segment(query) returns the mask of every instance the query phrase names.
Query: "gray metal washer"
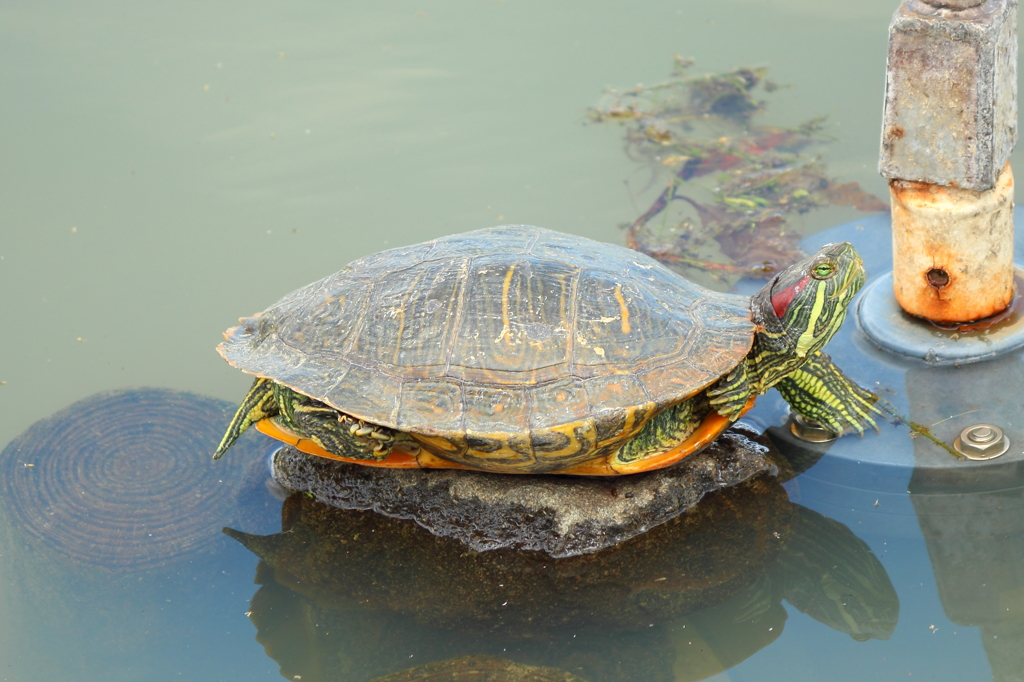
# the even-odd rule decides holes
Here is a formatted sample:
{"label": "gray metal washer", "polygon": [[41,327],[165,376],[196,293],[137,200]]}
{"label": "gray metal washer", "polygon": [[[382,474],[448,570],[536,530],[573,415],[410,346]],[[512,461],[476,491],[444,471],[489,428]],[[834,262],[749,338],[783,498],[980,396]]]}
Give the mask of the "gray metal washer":
{"label": "gray metal washer", "polygon": [[[1008,320],[989,333],[980,332],[958,333],[939,329],[925,321],[905,313],[898,304],[893,293],[893,278],[891,271],[876,278],[866,286],[857,303],[856,310],[857,325],[870,341],[881,349],[907,357],[923,360],[933,366],[963,365],[990,359],[1024,346],[1024,316]],[[1017,280],[1024,278],[1024,268],[1016,265]]]}

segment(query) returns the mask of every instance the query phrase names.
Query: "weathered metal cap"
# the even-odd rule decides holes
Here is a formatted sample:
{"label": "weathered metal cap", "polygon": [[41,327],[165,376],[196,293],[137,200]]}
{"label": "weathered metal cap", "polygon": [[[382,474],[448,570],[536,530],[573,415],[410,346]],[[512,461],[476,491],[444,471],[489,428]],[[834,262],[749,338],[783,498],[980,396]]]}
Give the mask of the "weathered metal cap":
{"label": "weathered metal cap", "polygon": [[903,0],[891,23],[879,172],[887,178],[917,181],[981,191],[992,189],[1013,148],[1017,138],[1016,73],[1017,51],[1016,20],[1016,0]]}

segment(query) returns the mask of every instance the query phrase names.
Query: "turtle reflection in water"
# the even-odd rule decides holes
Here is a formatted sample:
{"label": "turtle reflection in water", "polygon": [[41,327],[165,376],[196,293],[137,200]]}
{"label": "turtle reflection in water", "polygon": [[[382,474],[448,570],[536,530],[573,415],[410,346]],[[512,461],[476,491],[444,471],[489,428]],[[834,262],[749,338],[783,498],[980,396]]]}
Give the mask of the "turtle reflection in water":
{"label": "turtle reflection in water", "polygon": [[472,469],[503,473],[549,473],[608,476],[665,468],[704,448],[753,405],[755,398],[775,386],[796,412],[841,434],[875,426],[877,396],[848,380],[821,350],[844,321],[847,306],[866,278],[861,260],[850,243],[832,244],[778,275],[751,299],[705,290],[641,253],[617,246],[528,226],[502,226],[447,237],[364,257],[335,274],[290,294],[269,309],[228,330],[218,350],[230,364],[257,377],[214,456],[219,458],[250,425],[312,454],[374,466]]}
{"label": "turtle reflection in water", "polygon": [[[782,599],[821,622],[856,639],[887,638],[895,627],[900,603],[884,569],[866,545],[841,524],[790,502],[776,478],[762,476],[706,497],[700,505],[638,537],[594,554],[554,560],[543,553],[503,550],[474,553],[455,540],[433,536],[413,523],[368,512],[335,510],[296,493],[285,502],[281,534],[260,537],[225,529],[262,559],[257,580],[262,586],[252,602],[252,618],[269,655],[278,657],[283,673],[311,678],[364,680],[401,667],[409,655],[428,660],[459,654],[517,652],[518,661],[567,669],[591,681],[673,679],[672,668],[694,651],[673,641],[672,625],[681,615],[726,629],[731,653],[715,652],[730,665],[748,656],[780,634],[785,617]],[[283,642],[304,627],[300,654]],[[290,616],[288,626],[275,619]]]}

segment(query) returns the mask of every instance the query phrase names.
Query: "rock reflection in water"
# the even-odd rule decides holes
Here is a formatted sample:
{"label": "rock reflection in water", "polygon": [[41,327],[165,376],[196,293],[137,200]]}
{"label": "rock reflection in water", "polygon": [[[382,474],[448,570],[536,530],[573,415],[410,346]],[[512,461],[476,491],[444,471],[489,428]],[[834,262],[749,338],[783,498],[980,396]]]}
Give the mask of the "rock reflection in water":
{"label": "rock reflection in water", "polygon": [[856,639],[887,638],[895,626],[900,603],[885,571],[867,546],[842,525],[790,502],[776,478],[763,476],[709,496],[696,507],[641,536],[595,554],[553,560],[544,553],[507,550],[473,552],[455,540],[434,536],[409,521],[388,518],[371,512],[337,510],[297,493],[285,501],[281,533],[262,537],[225,529],[262,559],[250,613],[260,641],[288,680],[299,674],[303,680],[365,680],[407,667],[410,663],[473,654],[493,654],[529,664],[560,667],[593,682],[620,680],[700,680],[738,663],[778,637],[786,619],[782,598],[817,620]]}
{"label": "rock reflection in water", "polygon": [[490,656],[466,656],[459,658],[431,663],[377,678],[370,682],[587,682],[581,678],[565,671],[547,667],[526,666],[509,660]]}

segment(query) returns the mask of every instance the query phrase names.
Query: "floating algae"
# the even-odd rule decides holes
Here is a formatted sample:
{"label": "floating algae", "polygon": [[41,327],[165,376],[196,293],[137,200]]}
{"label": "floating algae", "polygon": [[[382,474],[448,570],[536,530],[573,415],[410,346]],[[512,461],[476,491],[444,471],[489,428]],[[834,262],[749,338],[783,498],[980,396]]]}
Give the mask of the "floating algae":
{"label": "floating algae", "polygon": [[[756,125],[755,118],[764,112],[767,102],[756,97],[780,88],[765,78],[767,69],[741,68],[731,72],[695,77],[687,73],[693,61],[676,57],[672,76],[665,82],[621,91],[609,90],[606,103],[589,111],[592,122],[616,121],[625,127],[626,154],[650,166],[655,182],[666,176],[663,188],[649,208],[632,222],[624,225],[627,245],[678,268],[702,270],[717,278],[768,277],[805,256],[798,244],[804,235],[790,224],[790,218],[833,205],[851,206],[861,211],[886,211],[889,206],[854,183],[839,183],[829,177],[822,161],[807,151],[829,140],[824,133],[824,117],[813,118],[792,128]],[[714,181],[713,186],[699,184],[702,178]]]}

